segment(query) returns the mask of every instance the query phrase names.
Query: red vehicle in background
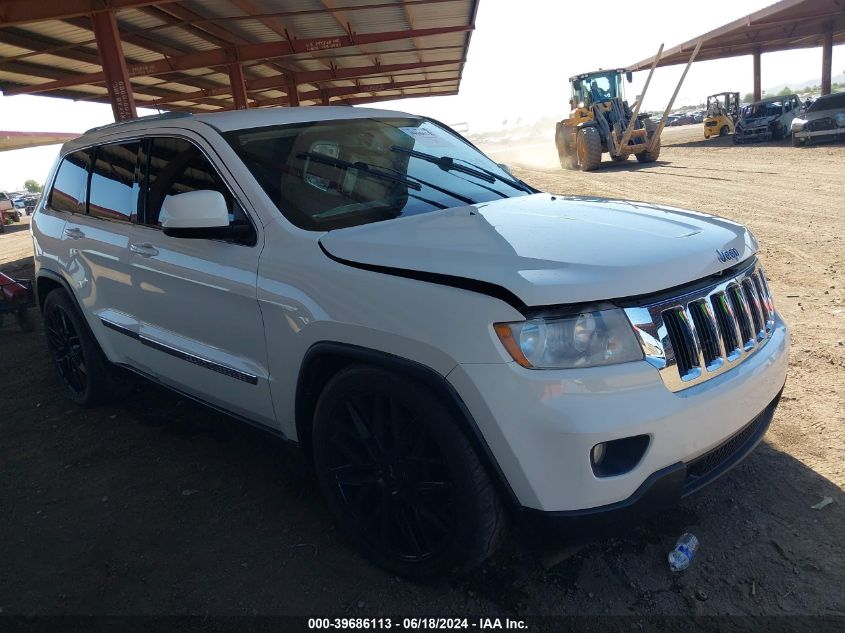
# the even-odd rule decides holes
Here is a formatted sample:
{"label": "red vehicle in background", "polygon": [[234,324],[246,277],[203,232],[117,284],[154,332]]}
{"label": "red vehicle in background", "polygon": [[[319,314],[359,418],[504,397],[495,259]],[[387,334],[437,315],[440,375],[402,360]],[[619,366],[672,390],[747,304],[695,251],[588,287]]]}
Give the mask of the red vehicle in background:
{"label": "red vehicle in background", "polygon": [[0,272],[0,326],[5,314],[14,314],[20,328],[24,331],[31,331],[33,327],[28,310],[35,305],[32,281],[12,278]]}

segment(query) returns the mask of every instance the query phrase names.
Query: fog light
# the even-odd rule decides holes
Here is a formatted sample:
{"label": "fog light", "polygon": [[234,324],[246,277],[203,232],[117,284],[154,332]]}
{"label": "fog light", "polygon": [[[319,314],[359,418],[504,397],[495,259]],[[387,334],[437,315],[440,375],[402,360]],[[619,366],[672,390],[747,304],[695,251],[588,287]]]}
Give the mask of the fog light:
{"label": "fog light", "polygon": [[602,463],[605,457],[606,451],[606,443],[599,443],[593,447],[591,456],[593,465],[598,466]]}

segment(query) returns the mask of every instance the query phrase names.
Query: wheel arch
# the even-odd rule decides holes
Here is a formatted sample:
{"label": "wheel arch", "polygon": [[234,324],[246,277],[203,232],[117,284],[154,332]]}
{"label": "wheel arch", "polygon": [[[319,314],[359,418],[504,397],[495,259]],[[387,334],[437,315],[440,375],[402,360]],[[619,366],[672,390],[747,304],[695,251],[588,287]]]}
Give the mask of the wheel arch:
{"label": "wheel arch", "polygon": [[421,363],[381,351],[345,343],[322,341],[312,345],[305,354],[300,369],[295,396],[295,419],[298,443],[306,460],[311,462],[313,449],[311,438],[314,412],[323,386],[335,375],[347,367],[358,364],[373,366],[390,371],[429,388],[451,412],[470,441],[509,508],[518,509],[520,505],[504,474],[470,412],[458,393],[442,374]]}
{"label": "wheel arch", "polygon": [[49,293],[56,289],[61,289],[65,290],[79,311],[80,306],[68,282],[59,274],[49,269],[41,268],[37,274],[35,282],[36,297],[40,311],[43,312],[44,301]]}

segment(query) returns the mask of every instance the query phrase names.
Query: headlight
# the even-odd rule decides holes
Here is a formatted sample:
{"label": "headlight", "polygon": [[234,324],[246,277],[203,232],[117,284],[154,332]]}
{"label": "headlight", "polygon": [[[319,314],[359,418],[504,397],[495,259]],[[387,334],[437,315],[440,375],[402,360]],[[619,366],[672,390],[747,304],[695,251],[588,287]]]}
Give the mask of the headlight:
{"label": "headlight", "polygon": [[791,126],[791,130],[794,132],[803,130],[807,123],[807,121],[799,118],[795,118],[792,122]]}
{"label": "headlight", "polygon": [[533,318],[522,322],[494,324],[494,328],[503,345],[514,360],[524,367],[535,369],[554,369],[599,366],[628,362],[643,359],[643,352],[623,311],[617,308],[586,310],[580,313],[562,317]]}

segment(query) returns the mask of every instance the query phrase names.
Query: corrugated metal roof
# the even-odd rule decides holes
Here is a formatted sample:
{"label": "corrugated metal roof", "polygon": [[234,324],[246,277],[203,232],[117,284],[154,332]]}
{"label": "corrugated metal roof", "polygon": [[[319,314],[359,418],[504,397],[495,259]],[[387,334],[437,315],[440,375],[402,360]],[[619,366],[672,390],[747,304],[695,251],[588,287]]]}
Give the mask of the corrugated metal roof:
{"label": "corrugated metal roof", "polygon": [[[241,60],[248,98],[255,104],[270,101],[285,105],[295,82],[302,105],[321,103],[362,103],[396,97],[457,93],[479,0],[147,0],[120,0],[112,3],[90,0],[91,12],[103,11],[106,3],[116,7],[116,18],[133,90],[139,103],[154,103],[165,109],[204,111],[235,108],[229,90],[228,64]],[[109,102],[90,15],[62,14],[61,2],[51,2],[56,8],[51,19],[44,19],[44,6],[27,11],[19,0],[0,0],[0,5],[15,5],[15,10],[0,11],[0,88],[6,94],[35,94]]]}

